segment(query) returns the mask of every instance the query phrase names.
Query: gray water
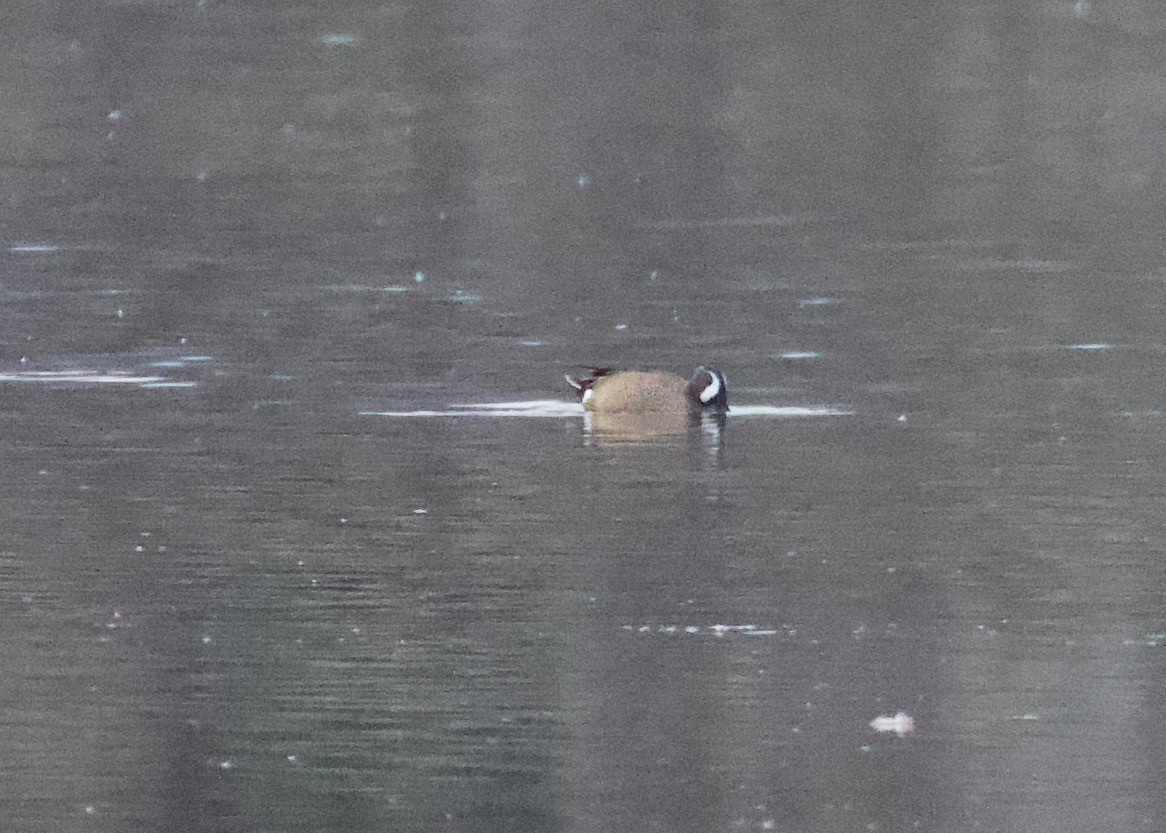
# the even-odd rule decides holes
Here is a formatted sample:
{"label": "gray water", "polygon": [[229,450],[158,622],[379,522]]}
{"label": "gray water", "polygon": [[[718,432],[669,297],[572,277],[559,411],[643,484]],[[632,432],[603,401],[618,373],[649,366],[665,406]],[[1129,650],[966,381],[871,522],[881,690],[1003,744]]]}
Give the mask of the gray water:
{"label": "gray water", "polygon": [[[726,4],[94,2],[34,2],[0,12],[0,653],[0,828],[6,831],[987,831],[1164,831],[1163,356],[1166,15],[1155,3]],[[452,405],[571,399],[561,373],[581,363],[689,371],[701,362],[729,374],[734,415],[668,432],[607,432],[576,415],[446,416]],[[871,721],[904,712],[915,731],[877,732]]]}

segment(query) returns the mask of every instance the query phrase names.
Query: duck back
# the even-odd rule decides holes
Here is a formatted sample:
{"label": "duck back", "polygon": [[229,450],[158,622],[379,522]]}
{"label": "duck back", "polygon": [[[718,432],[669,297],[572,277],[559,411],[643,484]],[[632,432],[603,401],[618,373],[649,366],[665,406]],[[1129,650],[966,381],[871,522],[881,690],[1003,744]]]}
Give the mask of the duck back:
{"label": "duck back", "polygon": [[687,393],[688,382],[676,374],[659,371],[622,371],[597,379],[584,405],[587,410],[610,413],[684,413],[690,409],[691,403]]}

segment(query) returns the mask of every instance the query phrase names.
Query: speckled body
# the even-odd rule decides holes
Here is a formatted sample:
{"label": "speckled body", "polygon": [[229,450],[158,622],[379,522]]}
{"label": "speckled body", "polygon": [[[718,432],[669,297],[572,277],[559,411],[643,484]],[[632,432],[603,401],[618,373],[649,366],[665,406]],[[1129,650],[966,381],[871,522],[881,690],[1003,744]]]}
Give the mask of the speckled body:
{"label": "speckled body", "polygon": [[688,381],[676,374],[662,371],[624,371],[597,378],[584,403],[584,408],[591,411],[610,413],[685,413],[694,409],[694,404],[687,394]]}

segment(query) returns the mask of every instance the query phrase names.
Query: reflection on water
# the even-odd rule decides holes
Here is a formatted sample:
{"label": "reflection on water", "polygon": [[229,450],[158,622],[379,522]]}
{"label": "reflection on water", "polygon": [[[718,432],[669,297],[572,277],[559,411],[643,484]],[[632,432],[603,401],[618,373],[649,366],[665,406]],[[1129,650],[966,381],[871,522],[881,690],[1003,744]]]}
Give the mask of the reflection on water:
{"label": "reflection on water", "polygon": [[730,415],[710,412],[698,415],[679,412],[594,412],[585,410],[581,404],[554,400],[533,400],[518,402],[455,404],[443,409],[421,409],[394,411],[361,411],[359,415],[404,418],[481,417],[506,418],[581,419],[584,435],[603,443],[650,443],[684,436],[693,432],[705,435],[714,451],[718,448],[722,432],[729,419],[843,416],[852,415],[851,411],[828,407],[752,405],[734,405]]}
{"label": "reflection on water", "polygon": [[[30,4],[5,20],[0,288],[0,662],[0,814],[9,830],[262,831],[775,830],[1161,830],[1162,461],[1163,159],[1157,8],[993,2],[928,9],[883,4],[573,5],[208,3]],[[606,424],[559,399],[563,366],[723,367],[734,379],[734,406],[724,421]]]}

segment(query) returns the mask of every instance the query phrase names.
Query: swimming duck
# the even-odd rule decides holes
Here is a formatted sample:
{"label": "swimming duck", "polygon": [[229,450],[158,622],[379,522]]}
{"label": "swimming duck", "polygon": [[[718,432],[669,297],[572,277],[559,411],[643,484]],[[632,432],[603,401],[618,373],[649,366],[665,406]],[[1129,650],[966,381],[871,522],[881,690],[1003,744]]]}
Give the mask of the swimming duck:
{"label": "swimming duck", "polygon": [[614,371],[609,368],[588,368],[589,373],[578,378],[566,374],[566,380],[576,389],[585,410],[608,413],[698,413],[705,410],[722,413],[729,410],[727,398],[727,380],[722,373],[699,366],[689,382],[677,374],[661,371]]}

